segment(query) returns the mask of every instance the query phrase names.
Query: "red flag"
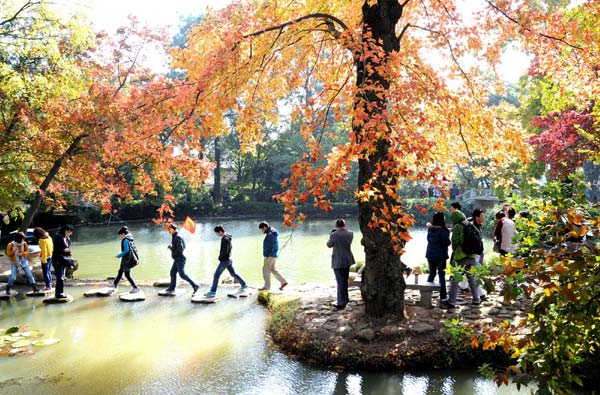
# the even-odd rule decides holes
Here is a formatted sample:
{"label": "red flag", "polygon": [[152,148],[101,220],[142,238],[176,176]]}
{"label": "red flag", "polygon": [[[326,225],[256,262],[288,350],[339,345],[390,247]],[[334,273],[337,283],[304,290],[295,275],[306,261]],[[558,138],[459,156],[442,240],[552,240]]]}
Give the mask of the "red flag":
{"label": "red flag", "polygon": [[194,221],[188,216],[189,217],[186,217],[182,224],[182,227],[187,230],[191,233],[195,233],[196,227],[196,225]]}

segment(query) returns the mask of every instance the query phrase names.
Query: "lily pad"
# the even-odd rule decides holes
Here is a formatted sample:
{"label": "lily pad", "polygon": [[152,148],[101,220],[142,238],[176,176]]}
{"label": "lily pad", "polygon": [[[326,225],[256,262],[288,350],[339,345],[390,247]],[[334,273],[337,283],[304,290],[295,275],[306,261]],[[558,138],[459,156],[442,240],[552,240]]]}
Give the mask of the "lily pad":
{"label": "lily pad", "polygon": [[39,331],[34,330],[30,330],[21,333],[21,336],[28,337],[38,337],[42,335]]}
{"label": "lily pad", "polygon": [[48,339],[38,340],[31,343],[32,345],[42,347],[40,346],[45,346],[55,344],[61,341],[59,340],[61,339],[54,338],[50,338],[52,339]]}
{"label": "lily pad", "polygon": [[25,339],[13,343],[12,346],[14,348],[19,348],[28,346],[32,344],[32,340],[30,339]]}

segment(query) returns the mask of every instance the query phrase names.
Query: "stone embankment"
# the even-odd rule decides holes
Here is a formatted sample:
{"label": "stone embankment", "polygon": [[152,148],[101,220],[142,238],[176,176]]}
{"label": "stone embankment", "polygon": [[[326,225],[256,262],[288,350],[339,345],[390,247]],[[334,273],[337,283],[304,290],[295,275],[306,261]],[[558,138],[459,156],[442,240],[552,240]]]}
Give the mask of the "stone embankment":
{"label": "stone embankment", "polygon": [[[524,298],[506,306],[502,304],[503,299],[497,292],[488,296],[487,300],[476,306],[470,305],[471,297],[469,293],[460,293],[457,308],[448,310],[437,307],[418,306],[419,295],[417,291],[408,291],[406,295],[405,319],[370,319],[365,315],[359,288],[355,286],[350,287],[350,302],[345,310],[338,310],[331,306],[335,299],[336,290],[334,286],[307,284],[288,288],[283,293],[259,294],[259,301],[269,307],[271,314],[267,327],[275,344],[289,354],[320,365],[345,368],[376,369],[423,369],[476,367],[486,363],[505,366],[511,362],[509,356],[502,350],[485,350],[470,347],[472,335],[477,336],[496,324],[508,321],[515,325],[525,317],[530,306],[530,300]],[[452,336],[450,332],[458,332],[460,336]],[[434,292],[434,305],[438,303]]]}

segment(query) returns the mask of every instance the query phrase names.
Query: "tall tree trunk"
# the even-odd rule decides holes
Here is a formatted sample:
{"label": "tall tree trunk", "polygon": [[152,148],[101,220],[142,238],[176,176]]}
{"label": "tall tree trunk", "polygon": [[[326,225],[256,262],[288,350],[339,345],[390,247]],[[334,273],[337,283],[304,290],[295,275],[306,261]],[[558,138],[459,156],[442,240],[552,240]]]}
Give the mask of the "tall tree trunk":
{"label": "tall tree trunk", "polygon": [[214,142],[215,146],[215,158],[216,166],[214,172],[214,189],[213,200],[215,205],[219,206],[222,204],[221,183],[221,154],[220,141],[220,137],[216,137]]}
{"label": "tall tree trunk", "polygon": [[[362,242],[365,252],[366,262],[361,291],[366,313],[374,318],[389,315],[404,317],[404,298],[405,284],[402,274],[402,265],[400,257],[393,247],[391,236],[379,227],[370,227],[374,205],[380,208],[384,206],[390,207],[397,204],[394,198],[384,194],[367,201],[359,200],[359,223],[363,237]],[[363,33],[371,32],[375,41],[382,49],[382,60],[371,57],[356,57],[358,95],[355,99],[355,106],[366,112],[369,120],[386,110],[387,102],[386,93],[391,84],[377,71],[386,61],[387,55],[399,48],[399,39],[395,34],[395,28],[402,12],[402,6],[396,1],[379,1],[375,5],[369,6],[366,0],[363,6]],[[377,172],[377,168],[389,159],[390,141],[384,138],[376,142],[376,151],[365,158],[359,160],[358,190],[361,191],[367,183],[381,191],[385,191],[384,185],[397,185],[399,181],[387,173]],[[370,138],[361,122],[353,122],[353,129],[358,140]],[[366,91],[364,87],[373,87]]]}
{"label": "tall tree trunk", "polygon": [[72,157],[76,152],[81,142],[87,135],[83,134],[75,138],[75,139],[64,153],[60,157],[56,159],[52,167],[39,187],[32,202],[25,213],[24,219],[19,228],[24,233],[31,224],[41,205],[42,199],[48,187],[58,173],[65,159]]}

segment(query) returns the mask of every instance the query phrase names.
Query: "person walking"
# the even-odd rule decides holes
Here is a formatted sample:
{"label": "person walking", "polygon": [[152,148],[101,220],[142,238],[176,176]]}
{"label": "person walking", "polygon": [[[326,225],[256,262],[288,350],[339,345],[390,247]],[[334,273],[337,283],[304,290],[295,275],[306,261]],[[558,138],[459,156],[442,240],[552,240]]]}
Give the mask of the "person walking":
{"label": "person walking", "polygon": [[271,273],[280,283],[279,290],[283,290],[288,284],[284,277],[279,273],[275,267],[278,255],[278,251],[279,247],[278,242],[278,231],[266,222],[261,222],[258,227],[265,235],[263,242],[263,254],[264,260],[262,272],[264,281],[264,285],[258,290],[270,290],[271,282]]}
{"label": "person walking", "polygon": [[210,291],[203,295],[207,297],[215,297],[219,279],[223,271],[227,269],[231,276],[240,283],[240,292],[247,290],[248,286],[242,277],[238,275],[235,271],[231,257],[232,249],[232,236],[225,232],[223,225],[218,225],[213,229],[216,235],[221,238],[220,251],[218,259],[219,263],[215,271],[213,278],[213,282]]}
{"label": "person walking", "polygon": [[[470,268],[475,264],[475,260],[478,254],[466,254],[462,247],[464,239],[464,228],[469,225],[465,216],[461,211],[457,209],[450,214],[450,219],[453,224],[451,242],[455,267],[462,266],[467,277],[469,287],[471,292],[473,305],[480,305],[479,295],[476,289],[475,279],[470,272]],[[458,281],[452,276],[449,296],[448,301],[443,304],[449,308],[455,308],[459,285]]]}
{"label": "person walking", "polygon": [[129,283],[133,287],[130,293],[137,293],[140,291],[130,273],[132,268],[138,263],[139,258],[132,234],[129,231],[127,226],[123,226],[118,230],[118,234],[121,240],[120,247],[121,245],[121,252],[115,256],[121,259],[119,271],[113,282],[113,288],[116,290],[121,279],[124,274]]}
{"label": "person walking", "polygon": [[447,295],[445,275],[446,265],[448,257],[448,248],[451,244],[450,237],[450,231],[446,223],[444,213],[438,212],[433,215],[431,226],[428,226],[426,256],[429,267],[428,283],[433,283],[437,273],[439,278],[440,290],[440,301],[445,302],[448,300]]}
{"label": "person walking", "polygon": [[11,263],[10,268],[11,270],[5,291],[7,295],[10,295],[10,291],[17,276],[19,267],[22,269],[26,277],[34,292],[38,292],[39,290],[36,285],[33,276],[29,267],[29,263],[27,258],[29,255],[29,250],[27,242],[25,240],[25,236],[21,231],[15,234],[14,240],[7,245],[6,255],[8,256]]}
{"label": "person walking", "polygon": [[52,256],[54,247],[52,238],[50,238],[47,231],[40,227],[36,227],[33,232],[33,236],[38,242],[40,249],[40,257],[43,275],[45,286],[42,291],[47,292],[52,291],[52,276],[51,272],[52,264]]}
{"label": "person walking", "polygon": [[332,305],[337,309],[345,309],[349,300],[348,290],[349,269],[355,262],[351,249],[351,245],[353,240],[353,231],[346,229],[346,225],[344,219],[338,219],[335,224],[336,228],[331,233],[326,245],[330,248],[333,248],[332,255],[332,267],[335,276],[337,287],[337,303]]}
{"label": "person walking", "polygon": [[70,237],[73,232],[73,227],[67,224],[61,227],[58,233],[54,235],[53,240],[54,249],[52,255],[52,262],[55,272],[56,279],[55,298],[60,299],[68,298],[64,291],[64,284],[67,267],[73,267],[74,263],[71,252],[71,242]]}
{"label": "person walking", "polygon": [[172,223],[168,225],[167,231],[172,235],[172,240],[168,247],[171,251],[171,255],[173,262],[170,272],[170,286],[164,291],[167,293],[174,294],[176,286],[177,274],[184,280],[188,282],[192,286],[193,290],[192,297],[198,291],[199,287],[185,272],[186,257],[182,254],[185,248],[185,243],[182,237],[178,234],[176,225]]}
{"label": "person walking", "polygon": [[501,230],[501,234],[500,255],[504,256],[508,254],[515,254],[516,248],[513,242],[513,237],[515,236],[516,230],[514,220],[516,214],[516,210],[510,206],[507,211],[507,216],[503,220],[503,224]]}

